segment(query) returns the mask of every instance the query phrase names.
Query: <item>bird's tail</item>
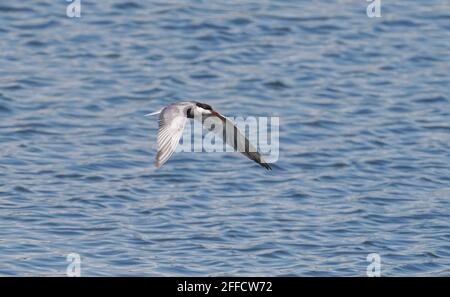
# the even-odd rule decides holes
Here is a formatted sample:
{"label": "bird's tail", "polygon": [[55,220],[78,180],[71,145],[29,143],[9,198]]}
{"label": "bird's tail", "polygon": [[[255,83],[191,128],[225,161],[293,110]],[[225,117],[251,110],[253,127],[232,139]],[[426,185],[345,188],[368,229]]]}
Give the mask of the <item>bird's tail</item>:
{"label": "bird's tail", "polygon": [[162,107],[161,109],[155,112],[150,113],[143,115],[146,116],[157,115],[161,113],[163,109]]}

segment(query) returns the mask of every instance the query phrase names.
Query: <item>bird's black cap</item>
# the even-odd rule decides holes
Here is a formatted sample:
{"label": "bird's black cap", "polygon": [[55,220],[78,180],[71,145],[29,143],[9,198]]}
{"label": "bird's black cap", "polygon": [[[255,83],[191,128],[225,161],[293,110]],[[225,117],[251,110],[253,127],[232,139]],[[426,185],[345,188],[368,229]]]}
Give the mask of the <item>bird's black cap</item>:
{"label": "bird's black cap", "polygon": [[206,110],[212,110],[212,107],[210,105],[198,102],[196,102],[196,106],[200,107]]}

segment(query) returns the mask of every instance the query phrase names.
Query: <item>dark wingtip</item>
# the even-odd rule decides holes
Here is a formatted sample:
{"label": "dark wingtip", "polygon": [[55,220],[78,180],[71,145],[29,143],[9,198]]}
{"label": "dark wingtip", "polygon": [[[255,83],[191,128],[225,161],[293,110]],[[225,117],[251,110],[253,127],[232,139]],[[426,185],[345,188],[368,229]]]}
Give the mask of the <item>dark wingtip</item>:
{"label": "dark wingtip", "polygon": [[272,170],[271,166],[267,163],[258,163],[265,168],[270,171],[271,170]]}

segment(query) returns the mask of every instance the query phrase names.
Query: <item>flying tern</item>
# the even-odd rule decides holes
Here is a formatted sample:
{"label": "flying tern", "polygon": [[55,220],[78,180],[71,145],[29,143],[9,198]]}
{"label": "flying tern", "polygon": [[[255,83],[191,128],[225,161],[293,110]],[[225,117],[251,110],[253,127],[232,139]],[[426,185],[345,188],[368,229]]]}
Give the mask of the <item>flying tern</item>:
{"label": "flying tern", "polygon": [[210,105],[194,101],[186,101],[171,104],[163,108],[156,112],[146,114],[146,116],[153,115],[159,115],[159,129],[157,138],[158,150],[156,157],[155,167],[159,168],[171,157],[175,150],[183,133],[184,128],[187,120],[192,119],[201,120],[203,125],[205,118],[212,117],[222,124],[223,130],[213,130],[218,136],[225,140],[225,143],[268,170],[272,170],[269,165],[239,129],[227,118],[213,109]]}

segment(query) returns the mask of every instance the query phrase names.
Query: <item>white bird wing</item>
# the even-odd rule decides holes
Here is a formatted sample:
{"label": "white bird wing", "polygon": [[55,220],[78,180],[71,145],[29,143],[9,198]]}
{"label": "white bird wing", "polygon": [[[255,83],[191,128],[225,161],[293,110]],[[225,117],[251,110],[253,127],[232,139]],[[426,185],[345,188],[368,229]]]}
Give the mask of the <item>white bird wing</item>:
{"label": "white bird wing", "polygon": [[257,150],[237,127],[234,123],[221,114],[216,114],[218,115],[208,116],[220,121],[222,126],[222,130],[214,131],[218,136],[225,140],[226,144],[234,148],[234,150],[239,152],[268,170],[272,170],[270,166],[263,158]]}
{"label": "white bird wing", "polygon": [[161,111],[159,121],[159,129],[157,139],[158,147],[158,151],[156,157],[156,161],[155,166],[159,168],[171,157],[174,152],[176,147],[178,144],[184,129],[187,119],[183,108],[173,105],[165,108]]}

